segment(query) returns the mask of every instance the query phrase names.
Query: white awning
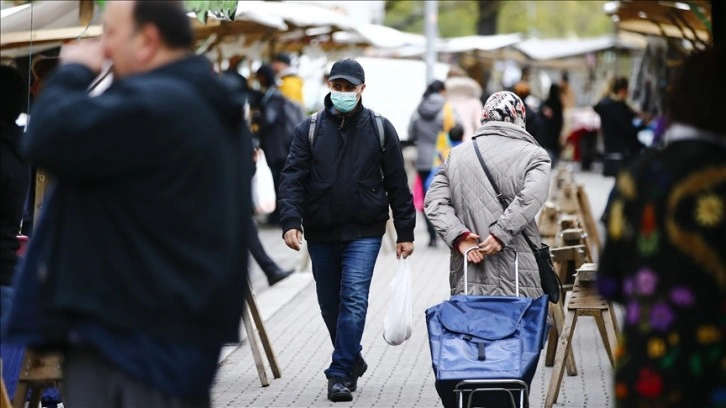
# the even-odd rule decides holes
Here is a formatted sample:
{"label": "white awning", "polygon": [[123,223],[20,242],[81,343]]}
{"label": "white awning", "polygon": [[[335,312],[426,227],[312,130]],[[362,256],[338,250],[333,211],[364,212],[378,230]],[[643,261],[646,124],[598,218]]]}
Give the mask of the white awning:
{"label": "white awning", "polygon": [[566,58],[617,48],[635,49],[639,49],[645,46],[644,42],[632,38],[626,39],[613,36],[604,36],[602,37],[575,39],[529,39],[521,42],[513,46],[528,57],[534,60],[548,60]]}
{"label": "white awning", "polygon": [[484,36],[478,35],[443,39],[438,47],[438,52],[445,52],[454,53],[472,51],[492,51],[507,47],[518,43],[523,40],[523,36],[519,32],[514,34],[508,34]]}
{"label": "white awning", "polygon": [[395,48],[409,46],[425,46],[426,40],[425,36],[418,34],[403,32],[387,26],[372,24],[362,24],[357,26],[354,31],[343,31],[334,33],[333,37],[333,41],[348,44],[369,44],[376,47],[383,48]]}

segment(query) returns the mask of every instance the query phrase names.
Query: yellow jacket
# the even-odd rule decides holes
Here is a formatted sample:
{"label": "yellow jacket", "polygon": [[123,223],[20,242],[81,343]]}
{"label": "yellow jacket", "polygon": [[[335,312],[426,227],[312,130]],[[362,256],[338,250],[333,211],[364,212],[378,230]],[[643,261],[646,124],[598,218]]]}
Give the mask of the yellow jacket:
{"label": "yellow jacket", "polygon": [[288,76],[283,76],[280,80],[279,90],[285,97],[300,104],[300,105],[304,106],[303,101],[303,82],[302,78],[296,75],[286,75]]}

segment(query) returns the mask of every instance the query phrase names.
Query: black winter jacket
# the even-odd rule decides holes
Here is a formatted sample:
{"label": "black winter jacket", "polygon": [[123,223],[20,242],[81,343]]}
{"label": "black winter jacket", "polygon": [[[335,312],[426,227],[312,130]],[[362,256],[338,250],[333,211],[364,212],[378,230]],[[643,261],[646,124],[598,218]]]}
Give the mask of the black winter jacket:
{"label": "black winter jacket", "polygon": [[254,98],[255,103],[251,104],[251,108],[253,116],[252,121],[253,128],[256,128],[256,135],[260,142],[260,148],[264,151],[267,162],[272,165],[280,164],[281,165],[285,162],[290,148],[288,135],[285,134],[285,123],[286,119],[285,115],[284,106],[285,101],[284,97],[277,88],[273,88],[264,93],[260,93],[258,97]]}
{"label": "black winter jacket", "polygon": [[637,137],[638,132],[643,129],[633,125],[633,120],[637,115],[628,105],[625,101],[613,99],[612,97],[606,96],[594,106],[594,110],[601,117],[601,126],[603,137],[605,153],[620,153],[629,156],[638,153],[644,146],[639,141]]}
{"label": "black winter jacket", "polygon": [[10,286],[17,261],[16,252],[20,246],[17,237],[30,179],[30,167],[22,158],[19,151],[19,143],[23,130],[16,125],[2,123],[0,131],[2,139],[2,147],[0,163],[1,167],[2,197],[0,208],[0,286]]}
{"label": "black winter jacket", "polygon": [[363,107],[361,101],[351,114],[340,114],[334,110],[328,94],[325,98],[325,109],[320,116],[312,146],[309,139],[310,118],[297,127],[288,159],[282,172],[279,202],[283,232],[293,229],[303,229],[308,240],[331,241],[348,241],[366,237],[383,236],[389,213],[389,204],[393,211],[394,224],[398,235],[397,242],[410,242],[414,241],[415,213],[412,197],[408,184],[399,140],[395,128],[387,119],[383,119],[385,138],[382,151],[374,117],[371,111]]}
{"label": "black winter jacket", "polygon": [[17,305],[26,308],[40,307],[40,322],[48,342],[59,338],[80,319],[89,319],[94,323],[126,333],[142,333],[161,340],[204,347],[220,347],[224,342],[237,341],[246,283],[251,143],[242,137],[242,106],[233,101],[232,91],[220,83],[204,57],[189,57],[149,72],[120,79],[100,96],[90,98],[85,91],[96,75],[77,63],[61,66],[49,80],[37,102],[23,146],[27,158],[56,177],[56,187],[49,195],[30,244],[22,273],[42,277],[38,305]]}

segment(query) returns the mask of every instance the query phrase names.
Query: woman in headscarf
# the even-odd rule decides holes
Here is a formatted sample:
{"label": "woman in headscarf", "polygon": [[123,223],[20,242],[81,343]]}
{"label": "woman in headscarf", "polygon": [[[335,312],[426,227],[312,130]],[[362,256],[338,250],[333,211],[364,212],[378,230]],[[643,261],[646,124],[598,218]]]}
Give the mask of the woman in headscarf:
{"label": "woman in headscarf", "polygon": [[[519,255],[519,282],[521,295],[536,298],[542,294],[537,264],[533,254],[522,233],[523,231],[535,245],[539,247],[541,239],[534,218],[546,199],[549,189],[550,160],[547,153],[525,129],[526,123],[525,106],[521,99],[511,92],[497,92],[489,97],[482,111],[482,126],[477,131],[471,143],[465,143],[454,148],[434,179],[425,198],[425,212],[444,241],[451,247],[450,284],[451,295],[463,293],[463,256],[468,248],[479,247],[476,251],[469,252],[468,259],[472,263],[468,279],[470,294],[485,295],[515,295],[515,250]],[[477,147],[505,203],[500,202],[477,156]]]}

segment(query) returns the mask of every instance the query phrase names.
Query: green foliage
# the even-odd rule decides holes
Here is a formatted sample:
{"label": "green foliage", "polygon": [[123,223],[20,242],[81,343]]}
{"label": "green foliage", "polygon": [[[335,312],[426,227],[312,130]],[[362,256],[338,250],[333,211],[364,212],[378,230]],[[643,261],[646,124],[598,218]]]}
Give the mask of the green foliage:
{"label": "green foliage", "polygon": [[[597,36],[612,32],[612,23],[603,10],[604,1],[501,1],[497,21],[497,33],[521,32],[534,34],[542,38],[557,38],[575,35],[582,37]],[[476,34],[476,25],[478,18],[477,0],[467,1],[439,1],[439,32],[441,37],[446,38]],[[423,33],[424,1],[402,1],[390,0],[386,2],[386,12],[384,24],[403,31],[418,33]]]}
{"label": "green foliage", "polygon": [[[228,19],[233,20],[235,16],[237,7],[237,1],[222,0],[218,1],[203,0],[199,1],[191,0],[185,0],[184,2],[187,10],[195,12],[202,23],[206,23],[208,12]],[[95,0],[95,3],[102,9],[106,6],[107,0]],[[34,0],[16,0],[13,2],[17,5],[28,3]]]}
{"label": "green foliage", "polygon": [[579,37],[588,37],[604,35],[612,32],[613,24],[603,10],[604,1],[507,1],[502,4],[498,18],[498,32],[503,33],[509,33],[518,32],[529,33],[541,38],[561,38],[575,35]]}
{"label": "green foliage", "polygon": [[230,20],[234,20],[237,7],[237,1],[227,1],[223,0],[219,1],[200,0],[202,1],[185,0],[185,4],[187,9],[196,13],[198,18],[201,22],[206,24],[208,12],[210,12],[216,15],[222,16]]}
{"label": "green foliage", "polygon": [[[445,38],[462,36],[475,34],[475,28],[478,14],[476,1],[439,1],[438,5],[439,11],[438,21],[439,27],[439,35]],[[386,1],[386,12],[384,24],[406,32],[424,33],[424,1]]]}

